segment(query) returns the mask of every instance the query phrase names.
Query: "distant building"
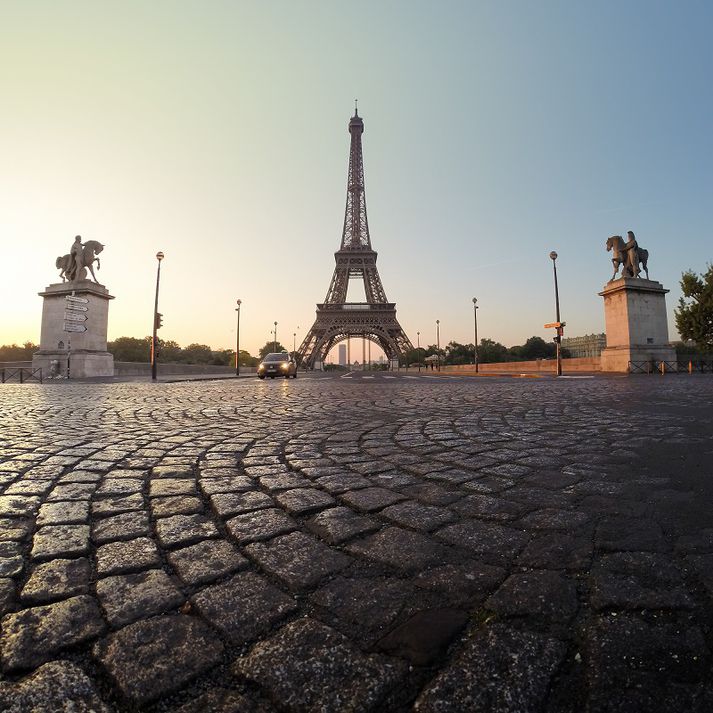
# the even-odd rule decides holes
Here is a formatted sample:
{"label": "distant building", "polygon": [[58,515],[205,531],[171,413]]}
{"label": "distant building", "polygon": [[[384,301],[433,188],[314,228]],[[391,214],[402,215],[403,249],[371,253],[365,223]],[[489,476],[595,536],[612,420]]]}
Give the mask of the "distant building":
{"label": "distant building", "polygon": [[347,366],[347,348],[346,344],[338,344],[338,362],[340,366]]}
{"label": "distant building", "polygon": [[602,333],[568,338],[563,338],[561,344],[562,348],[568,350],[570,356],[574,358],[579,357],[593,357],[600,356],[602,351],[606,346],[606,335]]}

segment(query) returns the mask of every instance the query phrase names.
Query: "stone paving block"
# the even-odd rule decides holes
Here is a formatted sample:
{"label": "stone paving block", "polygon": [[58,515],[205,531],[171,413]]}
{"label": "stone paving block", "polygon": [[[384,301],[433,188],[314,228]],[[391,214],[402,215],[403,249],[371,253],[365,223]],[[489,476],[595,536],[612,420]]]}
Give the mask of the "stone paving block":
{"label": "stone paving block", "polygon": [[297,523],[283,511],[275,508],[268,508],[237,515],[226,522],[227,531],[241,544],[265,540],[282,534],[286,534],[298,528]]}
{"label": "stone paving block", "polygon": [[454,521],[456,517],[452,511],[442,507],[425,505],[412,501],[407,501],[388,507],[381,511],[379,515],[395,524],[426,532],[431,531],[443,525]]}
{"label": "stone paving block", "polygon": [[62,649],[92,639],[104,632],[106,627],[100,613],[96,600],[88,595],[80,595],[57,603],[26,609],[14,614],[7,614],[2,621],[2,664],[4,670],[9,671],[36,667],[51,658]]}
{"label": "stone paving block", "polygon": [[[647,620],[633,614],[601,615],[588,627],[584,655],[587,682],[591,692],[592,709],[600,711],[605,710],[606,700],[614,701],[629,694],[632,689],[653,691],[661,701],[665,692],[677,683],[697,683],[709,664],[710,654],[700,629],[685,621]],[[662,710],[662,708],[649,708],[644,710]]]}
{"label": "stone paving block", "polygon": [[519,566],[535,569],[564,570],[588,570],[592,561],[593,543],[592,535],[584,535],[555,532],[548,532],[535,535],[518,557],[517,562]]}
{"label": "stone paving block", "polygon": [[175,464],[162,464],[154,466],[151,470],[151,474],[152,478],[168,478],[172,479],[179,478],[194,478],[194,468],[190,465],[177,463]]}
{"label": "stone paving block", "polygon": [[270,704],[263,700],[257,700],[254,693],[242,693],[228,688],[216,687],[200,695],[195,699],[184,704],[175,710],[175,713],[275,713],[276,709]]}
{"label": "stone paving block", "polygon": [[111,469],[105,476],[106,479],[119,479],[124,478],[143,481],[148,474],[148,470],[144,469],[138,469],[118,468],[116,469]]}
{"label": "stone paving block", "polygon": [[133,539],[137,537],[146,536],[149,534],[149,524],[147,512],[126,512],[99,520],[93,525],[92,538],[96,543],[101,544],[114,541]]}
{"label": "stone paving block", "polygon": [[229,493],[217,494],[210,496],[210,501],[213,508],[220,517],[227,517],[256,510],[273,507],[274,503],[271,497],[259,491],[250,491],[241,493]]}
{"label": "stone paving block", "polygon": [[401,661],[377,655],[366,656],[345,637],[327,626],[308,618],[303,618],[286,626],[270,639],[258,643],[247,656],[238,659],[234,665],[234,672],[250,679],[269,692],[271,698],[278,701],[289,710],[375,712],[390,690],[398,686],[406,674],[406,665]]}
{"label": "stone paving block", "polygon": [[418,501],[427,505],[442,506],[446,506],[458,500],[462,497],[460,493],[449,490],[439,485],[431,483],[420,483],[415,485],[406,487],[401,490],[402,493]]}
{"label": "stone paving block", "polygon": [[107,671],[125,698],[135,705],[142,705],[165,696],[219,663],[224,647],[206,624],[194,617],[179,615],[175,616],[162,616],[134,623],[96,643],[93,650],[95,657]]}
{"label": "stone paving block", "polygon": [[466,642],[460,651],[422,692],[416,701],[413,709],[419,713],[434,712],[489,711],[500,713],[517,713],[540,710],[546,698],[550,683],[565,655],[566,645],[556,639],[540,634],[516,631],[501,624],[494,624],[474,633]]}
{"label": "stone paving block", "polygon": [[413,580],[414,584],[420,588],[439,593],[451,604],[458,607],[466,607],[470,610],[479,607],[486,598],[495,591],[505,578],[507,572],[502,568],[478,562],[471,561],[461,564],[457,564],[438,566],[417,574]]}
{"label": "stone paving block", "polygon": [[447,468],[443,470],[432,471],[424,475],[429,480],[452,485],[459,485],[477,478],[478,472],[456,468]]}
{"label": "stone paving block", "polygon": [[24,559],[22,553],[21,542],[7,540],[0,543],[0,577],[13,577],[21,574],[24,568]]}
{"label": "stone paving block", "polygon": [[420,607],[427,608],[432,600],[423,597],[420,593],[410,582],[401,580],[391,580],[383,577],[351,578],[338,576],[309,595],[309,603],[316,608],[319,618],[353,638],[357,638],[362,646],[370,646],[386,634],[399,617],[403,618],[408,616]]}
{"label": "stone paving block", "polygon": [[325,510],[315,516],[307,522],[307,527],[315,534],[332,545],[340,544],[354,537],[372,532],[380,528],[380,523],[372,518],[356,514],[350,509],[346,507],[337,507]]}
{"label": "stone paving block", "polygon": [[344,493],[339,496],[342,501],[349,506],[361,512],[373,512],[384,508],[406,499],[403,495],[387,489],[376,487],[372,487]]}
{"label": "stone paving block", "polygon": [[194,480],[186,478],[174,479],[161,478],[151,480],[149,486],[149,498],[164,496],[191,495],[195,495],[196,491],[196,485]]}
{"label": "stone paving block", "polygon": [[713,599],[713,554],[705,554],[701,555],[689,555],[686,560],[693,570],[703,585],[709,597]]}
{"label": "stone paving block", "polygon": [[53,713],[62,711],[68,713],[112,713],[112,709],[102,701],[94,684],[79,666],[67,661],[53,661],[43,665],[30,675],[16,682],[0,682],[0,709],[6,713]]}
{"label": "stone paving block", "polygon": [[2,577],[4,578],[0,578],[0,618],[11,609],[14,605],[16,597],[15,590],[15,585],[12,579]]}
{"label": "stone paving block", "polygon": [[54,486],[54,481],[50,480],[26,480],[22,479],[9,485],[4,492],[4,497],[17,496],[44,496]]}
{"label": "stone paving block", "polygon": [[87,500],[91,499],[96,488],[96,483],[69,483],[67,484],[59,484],[52,490],[47,498],[48,502],[77,500]]}
{"label": "stone paving block", "polygon": [[294,532],[274,539],[265,543],[260,542],[247,545],[245,549],[248,555],[257,562],[268,574],[276,577],[292,590],[300,590],[314,586],[322,579],[343,569],[351,562],[350,558],[340,552],[334,550],[314,538],[300,532]]}
{"label": "stone paving block", "polygon": [[199,613],[209,622],[218,629],[234,644],[240,644],[250,641],[267,632],[279,621],[298,609],[296,602],[257,574],[250,572],[237,573],[226,582],[208,587],[193,596],[191,601]]}
{"label": "stone paving block", "polygon": [[148,570],[138,573],[106,577],[96,584],[97,595],[106,613],[108,622],[115,627],[123,626],[139,619],[162,613],[180,606],[186,599],[163,570]]}
{"label": "stone paving block", "polygon": [[372,486],[371,481],[357,474],[346,472],[336,469],[337,473],[324,475],[315,479],[315,483],[326,491],[334,495],[343,493],[347,491],[360,489]]}
{"label": "stone paving block", "polygon": [[160,519],[156,524],[157,535],[162,546],[167,547],[174,547],[191,544],[202,540],[217,537],[219,534],[214,524],[205,516],[198,514],[192,515],[178,515]]}
{"label": "stone paving block", "polygon": [[595,545],[598,550],[609,551],[638,551],[661,552],[668,551],[671,547],[665,540],[661,526],[656,521],[612,517],[603,519],[597,527],[596,532]]}
{"label": "stone paving block", "polygon": [[448,556],[448,549],[425,535],[396,527],[390,527],[365,539],[353,542],[346,547],[348,551],[405,572],[412,572],[423,569],[436,564],[443,564]]}
{"label": "stone paving block", "polygon": [[58,599],[87,593],[91,572],[89,562],[85,557],[77,559],[58,559],[38,565],[34,568],[30,577],[21,592],[21,599],[32,604],[46,603]]}
{"label": "stone paving block", "polygon": [[579,531],[589,523],[590,517],[587,513],[578,511],[555,509],[551,508],[539,510],[532,512],[521,518],[518,524],[527,529],[544,530],[562,530]]}
{"label": "stone paving block", "polygon": [[391,655],[406,659],[416,666],[426,666],[431,664],[443,654],[454,639],[458,636],[469,620],[469,614],[461,609],[431,609],[418,612],[402,624],[392,630],[376,644],[376,649]]}
{"label": "stone paving block", "polygon": [[496,612],[503,616],[527,616],[564,624],[576,614],[578,608],[577,591],[575,583],[561,573],[544,570],[511,574],[501,586],[483,605],[488,609]]}
{"label": "stone paving block", "polygon": [[91,507],[93,517],[94,516],[102,517],[120,514],[126,512],[141,510],[144,506],[144,500],[141,494],[137,493],[127,496],[113,496],[93,501]]}
{"label": "stone paving block", "polygon": [[463,490],[486,494],[496,494],[507,490],[513,486],[514,481],[507,478],[486,473],[483,471],[478,474],[477,479],[472,480],[462,483]]}
{"label": "stone paving block", "polygon": [[60,557],[70,557],[88,554],[89,548],[89,525],[49,525],[41,528],[34,535],[31,556],[33,560],[45,560]]}
{"label": "stone paving block", "polygon": [[228,542],[221,540],[206,540],[197,544],[171,552],[167,556],[170,563],[182,581],[189,585],[194,585],[214,580],[248,566],[248,560],[240,554],[234,546]]}
{"label": "stone paving block", "polygon": [[165,497],[155,497],[150,500],[150,505],[152,513],[155,518],[166,517],[181,514],[191,514],[203,511],[203,503],[198,497],[190,496],[167,496]]}
{"label": "stone paving block", "polygon": [[97,547],[96,556],[97,575],[102,576],[120,574],[154,568],[160,566],[159,554],[155,544],[150,538],[140,537],[132,540],[112,542]]}
{"label": "stone paving block", "polygon": [[698,553],[713,553],[713,528],[704,528],[693,534],[683,535],[676,540],[675,551],[687,554]]}
{"label": "stone paving block", "polygon": [[272,493],[299,488],[311,485],[310,481],[307,478],[300,474],[289,472],[272,474],[260,476],[258,479],[260,486]]}
{"label": "stone paving block", "polygon": [[503,498],[484,494],[472,494],[453,504],[452,509],[465,517],[476,517],[484,520],[503,521],[513,520],[522,514],[526,509],[523,505]]}
{"label": "stone paving block", "polygon": [[39,507],[40,501],[39,497],[30,495],[26,496],[22,495],[4,495],[0,497],[0,516],[25,517],[31,517],[36,513]]}
{"label": "stone paving block", "polygon": [[105,478],[95,493],[96,497],[113,496],[123,496],[141,492],[144,485],[144,480],[133,478]]}
{"label": "stone paving block", "polygon": [[591,571],[592,582],[590,599],[592,607],[596,609],[616,608],[629,609],[693,609],[694,601],[684,584],[681,570],[666,555],[642,552],[633,553],[616,553],[599,557]]}
{"label": "stone paving block", "polygon": [[88,522],[89,516],[89,501],[67,501],[65,502],[56,502],[46,503],[40,507],[37,522],[38,526],[45,525],[70,524],[83,524]]}
{"label": "stone paving block", "polygon": [[436,537],[444,541],[468,550],[475,554],[496,562],[510,559],[516,556],[529,540],[529,535],[517,529],[494,523],[487,523],[476,520],[470,520],[460,523],[446,526],[436,533]]}
{"label": "stone paving block", "polygon": [[207,496],[222,493],[231,493],[254,489],[255,485],[252,479],[242,475],[214,477],[212,476],[208,477],[204,471],[201,475],[199,486],[202,492]]}
{"label": "stone paving block", "polygon": [[308,515],[322,510],[335,504],[335,500],[328,493],[310,488],[300,488],[281,492],[276,495],[275,499],[279,505],[288,511],[291,515]]}

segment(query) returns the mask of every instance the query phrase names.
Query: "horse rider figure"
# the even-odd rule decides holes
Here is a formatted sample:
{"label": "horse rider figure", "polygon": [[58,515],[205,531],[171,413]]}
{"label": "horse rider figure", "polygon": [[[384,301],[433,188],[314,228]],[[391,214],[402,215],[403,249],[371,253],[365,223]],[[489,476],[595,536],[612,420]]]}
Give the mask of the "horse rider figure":
{"label": "horse rider figure", "polygon": [[627,265],[628,270],[633,277],[639,277],[640,273],[640,269],[639,265],[640,261],[639,248],[634,233],[628,230],[627,234],[628,240],[621,250],[626,251]]}
{"label": "horse rider figure", "polygon": [[80,272],[84,266],[83,253],[83,246],[81,240],[81,236],[77,235],[70,249],[70,263],[68,268],[65,272],[71,281],[76,281],[79,277]]}

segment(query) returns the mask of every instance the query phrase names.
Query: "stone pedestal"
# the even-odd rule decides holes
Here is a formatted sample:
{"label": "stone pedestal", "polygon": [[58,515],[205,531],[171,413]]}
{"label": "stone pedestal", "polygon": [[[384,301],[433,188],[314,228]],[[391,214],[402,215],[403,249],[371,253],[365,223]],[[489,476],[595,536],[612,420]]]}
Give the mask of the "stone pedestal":
{"label": "stone pedestal", "polygon": [[[70,366],[70,378],[103,377],[114,375],[114,356],[107,352],[107,332],[109,300],[114,299],[105,287],[88,280],[53,284],[39,294],[43,299],[40,350],[33,355],[33,368],[43,368],[43,374],[50,375],[50,363],[55,360],[59,361],[61,375],[66,377],[68,358]],[[87,308],[86,312],[78,311],[73,314],[86,314],[86,322],[75,322],[86,327],[84,332],[64,332],[66,306],[69,302],[64,298],[73,295],[78,298],[86,299],[87,303],[77,303]]]}
{"label": "stone pedestal", "polygon": [[665,294],[669,291],[656,281],[626,277],[608,283],[600,294],[604,299],[606,335],[607,346],[602,350],[601,357],[602,371],[619,372],[629,372],[629,362],[637,363],[659,361],[676,362],[676,350],[669,345]]}

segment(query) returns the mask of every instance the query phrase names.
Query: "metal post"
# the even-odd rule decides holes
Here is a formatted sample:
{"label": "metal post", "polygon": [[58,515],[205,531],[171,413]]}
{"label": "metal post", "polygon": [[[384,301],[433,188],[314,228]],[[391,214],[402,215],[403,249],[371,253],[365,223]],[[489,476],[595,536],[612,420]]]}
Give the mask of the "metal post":
{"label": "metal post", "polygon": [[437,359],[438,371],[440,371],[440,320],[436,319],[437,331]]}
{"label": "metal post", "polygon": [[239,376],[240,372],[239,367],[239,354],[240,350],[239,347],[240,317],[240,313],[241,301],[239,298],[237,301],[237,307],[235,310],[237,313],[236,341],[236,376]]}
{"label": "metal post", "polygon": [[[558,256],[556,252],[553,250],[550,254],[553,264],[554,284],[555,289],[556,311],[556,320],[559,324],[561,321],[558,288],[558,284],[556,266],[556,260]],[[561,348],[561,327],[557,327],[556,348],[556,376],[562,376]]]}
{"label": "metal post", "polygon": [[276,332],[277,325],[277,321],[275,321],[274,324],[274,347],[273,352],[277,352],[277,330]]}
{"label": "metal post", "polygon": [[473,297],[474,317],[474,358],[475,372],[478,373],[479,366],[478,363],[478,342],[477,319],[477,298]]}
{"label": "metal post", "polygon": [[153,320],[152,346],[151,351],[151,366],[152,380],[157,381],[157,332],[159,288],[160,280],[160,272],[161,262],[164,257],[164,253],[159,251],[156,255],[157,263],[157,272],[155,296],[155,300]]}
{"label": "metal post", "polygon": [[66,377],[69,381],[70,377],[70,368],[71,346],[71,338],[72,337],[68,336],[67,341],[67,351],[68,349],[67,358],[67,370]]}
{"label": "metal post", "polygon": [[420,341],[420,331],[417,331],[417,340],[418,368],[419,374],[421,371],[421,362]]}

